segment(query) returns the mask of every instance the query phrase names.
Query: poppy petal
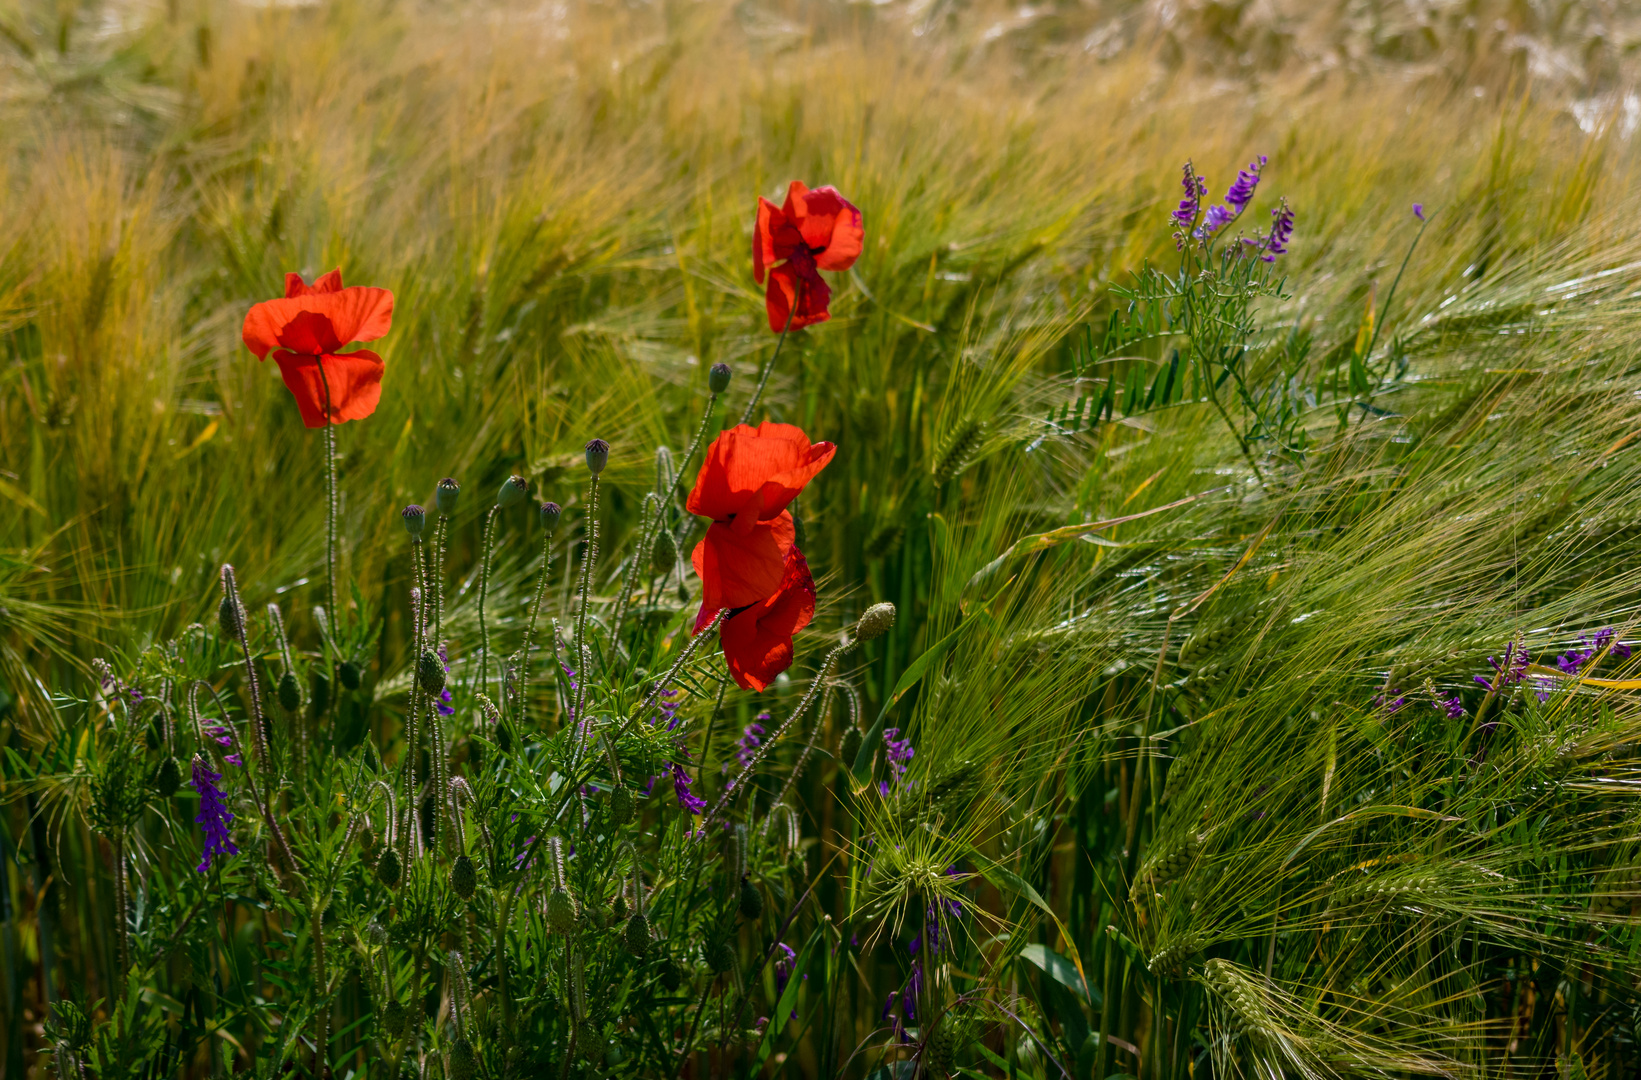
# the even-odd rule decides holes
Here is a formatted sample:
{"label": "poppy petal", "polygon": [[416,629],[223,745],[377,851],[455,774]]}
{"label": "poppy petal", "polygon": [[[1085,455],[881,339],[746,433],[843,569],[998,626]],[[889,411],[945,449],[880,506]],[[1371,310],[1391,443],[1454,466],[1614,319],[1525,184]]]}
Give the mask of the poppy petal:
{"label": "poppy petal", "polygon": [[761,286],[765,280],[766,269],[778,260],[774,247],[774,230],[777,225],[786,221],[783,212],[767,199],[759,196],[752,249],[754,278]]}
{"label": "poppy petal", "polygon": [[784,512],[772,521],[760,524],[743,536],[721,523],[713,523],[692,553],[692,562],[702,583],[702,610],[708,621],[719,609],[744,607],[768,598],[780,588],[787,556],[795,541],[795,528],[790,514]]}
{"label": "poppy petal", "polygon": [[309,287],[299,273],[286,273],[286,299],[307,295],[339,292],[343,288],[339,267],[320,277]]}
{"label": "poppy petal", "polygon": [[[816,271],[814,260],[804,251],[770,272],[766,292],[766,310],[772,332],[779,333],[786,329],[798,329],[829,320],[830,288]],[[798,309],[793,313],[794,298]]]}
{"label": "poppy petal", "polygon": [[257,303],[247,314],[242,331],[242,338],[247,347],[262,360],[277,347],[295,348],[280,338],[286,327],[302,312],[316,312],[329,318],[336,340],[330,352],[350,342],[375,340],[389,332],[394,298],[388,290],[370,287],[347,287],[335,292],[315,292]]}
{"label": "poppy petal", "polygon": [[724,622],[720,630],[720,639],[727,665],[732,676],[743,689],[762,691],[793,662],[793,637],[813,619],[816,597],[814,583],[805,558],[795,546],[786,558],[780,590],[762,601],[738,612]]}
{"label": "poppy petal", "polygon": [[297,313],[280,331],[278,341],[284,349],[302,355],[321,355],[335,353],[345,344],[347,339],[339,337],[330,319],[319,311],[305,310]]}
{"label": "poppy petal", "polygon": [[862,250],[864,234],[861,211],[841,196],[834,187],[826,186],[806,192],[800,199],[794,200],[789,194],[787,216],[798,228],[809,251],[814,254],[817,268],[830,271],[844,271],[854,264]]}
{"label": "poppy petal", "polygon": [[282,350],[274,354],[286,385],[297,401],[305,426],[312,428],[324,427],[327,387],[331,406],[331,422],[336,423],[365,418],[374,412],[379,402],[384,364],[377,354],[368,350],[319,357]]}
{"label": "poppy petal", "polygon": [[793,425],[765,422],[755,428],[741,424],[720,434],[709,447],[686,505],[690,513],[726,522],[744,513],[756,500],[759,518],[772,519],[784,512],[803,487],[831,461],[836,449],[831,443],[811,443],[805,432]]}

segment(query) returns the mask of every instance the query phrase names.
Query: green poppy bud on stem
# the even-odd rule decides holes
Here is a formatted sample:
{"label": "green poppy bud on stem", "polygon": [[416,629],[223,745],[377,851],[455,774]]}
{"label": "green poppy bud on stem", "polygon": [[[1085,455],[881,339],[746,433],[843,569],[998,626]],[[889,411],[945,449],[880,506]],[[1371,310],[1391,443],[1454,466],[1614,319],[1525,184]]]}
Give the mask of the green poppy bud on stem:
{"label": "green poppy bud on stem", "polygon": [[383,850],[376,866],[376,876],[381,883],[391,889],[396,887],[399,882],[402,871],[399,857],[395,849],[388,847]]}
{"label": "green poppy bud on stem", "polygon": [[417,680],[423,691],[432,696],[437,696],[445,688],[446,680],[444,668],[437,655],[430,650],[425,650],[417,662]]}
{"label": "green poppy bud on stem", "polygon": [[282,709],[289,714],[294,714],[298,712],[301,706],[301,697],[299,685],[294,672],[286,671],[281,677],[277,686],[277,698]]}
{"label": "green poppy bud on stem", "polygon": [[657,574],[671,573],[678,559],[678,550],[675,538],[670,530],[663,525],[657,532],[651,554],[652,570]]}
{"label": "green poppy bud on stem", "polygon": [[439,513],[447,516],[453,513],[456,507],[460,489],[459,483],[453,478],[446,477],[437,482],[435,494],[435,506]]}
{"label": "green poppy bud on stem", "polygon": [[731,381],[732,371],[727,364],[720,362],[711,365],[708,372],[708,384],[710,392],[714,395],[721,395],[726,391]]}
{"label": "green poppy bud on stem", "polygon": [[541,523],[545,531],[550,533],[554,531],[560,519],[562,511],[558,503],[549,501],[541,504],[540,511]]}
{"label": "green poppy bud on stem", "polygon": [[858,621],[854,629],[854,641],[858,643],[871,640],[882,636],[894,625],[896,617],[896,609],[894,604],[885,602],[871,605]]}
{"label": "green poppy bud on stem", "polygon": [[340,665],[338,672],[341,684],[347,691],[356,691],[360,688],[362,681],[362,672],[360,666],[352,660],[347,660]]}
{"label": "green poppy bud on stem", "polygon": [[475,893],[477,882],[476,870],[473,861],[465,854],[457,855],[451,868],[450,879],[452,890],[464,901],[470,900]]}
{"label": "green poppy bud on stem", "polygon": [[738,902],[739,911],[743,919],[750,921],[760,918],[764,908],[764,898],[756,886],[749,880],[743,880],[740,887]]}
{"label": "green poppy bud on stem", "polygon": [[384,1030],[391,1041],[396,1041],[403,1037],[409,1025],[409,1012],[405,1005],[397,1000],[389,1000],[383,1010],[382,1021]]}
{"label": "green poppy bud on stem", "polygon": [[635,810],[635,799],[630,789],[623,786],[612,789],[609,811],[610,822],[617,826],[623,825],[632,820]]}
{"label": "green poppy bud on stem", "polygon": [[610,447],[606,440],[596,438],[589,441],[585,447],[586,462],[590,472],[595,476],[599,475],[607,465]]}
{"label": "green poppy bud on stem", "polygon": [[547,920],[550,928],[555,932],[567,934],[574,929],[578,914],[576,902],[571,894],[566,888],[560,886],[554,888],[549,896],[547,907]]}
{"label": "green poppy bud on stem", "polygon": [[477,1055],[470,1041],[464,1037],[458,1037],[454,1042],[449,1054],[446,1073],[449,1080],[473,1080],[478,1071],[478,1062]]}
{"label": "green poppy bud on stem", "polygon": [[496,497],[495,503],[498,508],[505,508],[515,505],[523,500],[527,493],[528,487],[527,481],[523,477],[515,475],[509,477],[501,486]]}
{"label": "green poppy bud on stem", "polygon": [[635,957],[642,958],[647,952],[651,943],[650,931],[646,917],[640,913],[635,913],[628,919],[624,935],[624,944],[628,952]]}
{"label": "green poppy bud on stem", "polygon": [[225,595],[220,603],[218,615],[220,629],[224,636],[237,638],[243,627],[244,621],[244,609],[234,601],[232,597]]}
{"label": "green poppy bud on stem", "polygon": [[179,787],[182,779],[179,763],[174,756],[167,756],[156,769],[152,781],[152,786],[157,796],[162,799],[170,798]]}
{"label": "green poppy bud on stem", "polygon": [[401,513],[401,518],[408,535],[418,538],[424,533],[426,514],[423,507],[415,504],[405,506]]}
{"label": "green poppy bud on stem", "polygon": [[859,729],[851,725],[844,733],[839,746],[839,759],[844,768],[851,767],[859,754],[863,741],[863,736]]}

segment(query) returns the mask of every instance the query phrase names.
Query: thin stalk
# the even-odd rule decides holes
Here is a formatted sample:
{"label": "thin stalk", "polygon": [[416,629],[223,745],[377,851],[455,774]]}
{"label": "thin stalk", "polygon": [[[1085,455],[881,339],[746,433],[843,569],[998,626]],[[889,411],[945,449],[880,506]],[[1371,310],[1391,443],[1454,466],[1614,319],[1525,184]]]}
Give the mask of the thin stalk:
{"label": "thin stalk", "polygon": [[310,907],[310,918],[314,949],[314,979],[319,999],[315,1021],[314,1078],[321,1080],[325,1075],[328,1046],[330,1013],[329,988],[322,920],[322,906],[316,901]]}
{"label": "thin stalk", "polygon": [[586,630],[591,583],[598,552],[598,500],[599,474],[593,473],[590,482],[585,532],[586,544],[578,593],[579,603],[574,643],[579,676],[572,716],[579,732],[572,760],[579,761],[582,750],[579,734],[585,730],[584,712],[587,685],[590,677],[590,654],[586,642]]}
{"label": "thin stalk", "polygon": [[[779,336],[776,348],[768,361],[764,364],[754,393],[740,419],[739,424],[744,425],[750,424],[751,420],[760,401],[770,375],[787,337],[797,308],[801,300],[803,282],[799,280],[796,285],[793,300],[786,323]],[[687,466],[687,456],[684,464]]]}
{"label": "thin stalk", "polygon": [[527,690],[532,671],[530,657],[535,630],[548,588],[551,565],[551,550],[552,532],[544,529],[542,565],[525,631],[521,653],[520,692],[521,700],[528,701]]}
{"label": "thin stalk", "polygon": [[117,948],[119,965],[119,985],[123,985],[130,963],[129,921],[128,916],[129,902],[124,828],[116,829],[111,839],[111,846],[114,863],[114,893]]}
{"label": "thin stalk", "polygon": [[656,682],[654,690],[638,709],[631,714],[623,726],[623,733],[638,722],[638,717],[647,716],[659,700],[661,694],[665,688],[673,683],[678,673],[693,656],[704,640],[710,637],[728,613],[728,608],[719,611],[709,625],[691,638],[667,672]]}
{"label": "thin stalk", "polygon": [[495,520],[499,507],[493,505],[486,515],[481,548],[481,568],[478,601],[478,616],[481,635],[478,683],[479,692],[488,693],[487,671],[488,657],[488,631],[486,617],[486,603],[489,571],[494,545]]}
{"label": "thin stalk", "polygon": [[337,602],[336,568],[337,564],[336,548],[337,540],[338,491],[335,423],[332,414],[331,398],[322,358],[316,358],[325,396],[325,437],[327,496],[327,596],[328,608],[333,618],[340,619],[341,615]]}
{"label": "thin stalk", "polygon": [[[685,478],[690,464],[705,438],[719,399],[719,395],[711,394],[695,434],[685,454],[678,467],[671,489],[670,501],[675,500],[682,491]],[[762,391],[762,381],[759,382],[758,393]],[[767,379],[767,366],[763,378]],[[773,355],[769,365],[773,365]],[[776,354],[780,351],[778,343]]]}
{"label": "thin stalk", "polygon": [[431,640],[436,644],[442,637],[442,620],[444,569],[447,550],[449,516],[441,512],[436,526],[434,564],[432,569],[431,592],[431,600],[433,607],[433,632]]}

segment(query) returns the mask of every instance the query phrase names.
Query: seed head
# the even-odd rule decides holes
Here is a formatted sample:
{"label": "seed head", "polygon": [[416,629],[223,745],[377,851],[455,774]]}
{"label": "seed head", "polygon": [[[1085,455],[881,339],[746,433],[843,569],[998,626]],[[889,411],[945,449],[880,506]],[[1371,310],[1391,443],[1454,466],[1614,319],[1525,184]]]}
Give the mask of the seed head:
{"label": "seed head", "polygon": [[549,534],[555,530],[561,516],[561,507],[555,502],[546,502],[541,504],[540,510],[541,524]]}
{"label": "seed head", "polygon": [[459,483],[453,478],[446,477],[437,482],[435,494],[435,506],[439,513],[447,516],[453,513],[456,507],[460,489]]}
{"label": "seed head", "polygon": [[401,519],[408,534],[414,538],[421,538],[425,527],[426,513],[422,506],[415,504],[409,504],[401,512]]}
{"label": "seed head", "polygon": [[659,980],[663,987],[670,992],[676,992],[682,984],[683,973],[677,961],[671,957],[667,957],[660,963]]}
{"label": "seed head", "polygon": [[496,497],[496,507],[506,508],[516,504],[523,500],[527,493],[528,487],[527,481],[523,477],[515,475],[509,477],[501,486]]}
{"label": "seed head", "polygon": [[435,697],[445,689],[446,679],[444,667],[436,654],[430,650],[425,650],[417,662],[417,679],[424,692]]}
{"label": "seed head", "polygon": [[882,636],[893,626],[896,618],[895,604],[884,602],[870,606],[859,619],[854,629],[854,641],[859,642],[868,641]]}
{"label": "seed head", "polygon": [[608,442],[602,439],[595,438],[589,441],[585,447],[586,462],[591,473],[596,476],[602,472],[607,463],[610,448]]}
{"label": "seed head", "polygon": [[470,857],[465,854],[460,854],[454,859],[450,874],[450,883],[453,891],[464,901],[470,900],[475,893],[477,881],[475,866]]}
{"label": "seed head", "polygon": [[708,383],[710,392],[714,395],[721,395],[726,391],[731,381],[732,371],[726,363],[718,362],[710,366],[708,374]]}

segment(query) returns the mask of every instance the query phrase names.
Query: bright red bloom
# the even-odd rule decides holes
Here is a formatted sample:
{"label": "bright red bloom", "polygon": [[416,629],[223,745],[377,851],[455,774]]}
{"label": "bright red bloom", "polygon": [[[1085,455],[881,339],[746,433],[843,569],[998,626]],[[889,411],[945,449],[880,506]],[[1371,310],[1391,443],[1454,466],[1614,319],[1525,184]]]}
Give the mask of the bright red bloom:
{"label": "bright red bloom", "polygon": [[796,547],[790,547],[780,587],[774,594],[733,614],[721,625],[720,638],[729,672],[740,687],[761,692],[792,664],[794,656],[793,637],[813,619],[816,599],[815,586],[805,558]]}
{"label": "bright red bloom", "polygon": [[831,443],[811,443],[804,431],[792,425],[765,422],[754,428],[743,424],[721,433],[709,448],[687,504],[688,512],[714,520],[691,557],[703,585],[702,608],[694,630],[699,633],[720,608],[739,608],[761,602],[780,590],[794,538],[793,520],[786,509],[807,483],[831,461],[836,449]]}
{"label": "bright red bloom", "polygon": [[370,350],[339,353],[347,343],[373,341],[390,331],[394,296],[386,289],[367,287],[343,287],[340,271],[335,269],[308,286],[298,274],[287,274],[285,298],[255,304],[245,318],[241,339],[262,361],[272,352],[286,384],[296,400],[306,427],[325,427],[328,383],[329,423],[339,423],[371,416],[379,402],[383,360]]}
{"label": "bright red bloom", "polygon": [[760,196],[753,245],[754,277],[759,284],[766,284],[766,308],[772,330],[779,333],[789,325],[794,329],[828,320],[830,290],[817,270],[843,271],[852,266],[862,249],[864,236],[861,212],[830,186],[810,190],[800,181],[792,181],[783,206],[779,207]]}

